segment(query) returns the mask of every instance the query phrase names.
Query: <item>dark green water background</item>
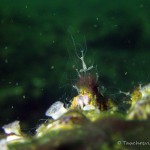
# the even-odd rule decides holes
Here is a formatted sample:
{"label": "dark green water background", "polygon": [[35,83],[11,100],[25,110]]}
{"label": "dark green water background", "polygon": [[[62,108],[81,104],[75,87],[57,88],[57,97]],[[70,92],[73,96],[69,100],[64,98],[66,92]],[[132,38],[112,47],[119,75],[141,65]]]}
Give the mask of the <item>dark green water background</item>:
{"label": "dark green water background", "polygon": [[28,129],[40,123],[39,119],[46,118],[44,114],[47,108],[56,100],[66,101],[66,99],[70,100],[72,96],[77,92],[71,87],[77,81],[77,75],[73,67],[74,66],[81,68],[80,62],[75,53],[73,43],[71,39],[72,34],[77,45],[77,53],[80,54],[81,46],[85,51],[85,40],[87,47],[87,52],[85,58],[88,67],[92,64],[97,67],[99,73],[101,86],[104,86],[103,90],[109,95],[116,98],[120,90],[125,91],[129,91],[139,84],[144,84],[150,81],[150,34],[150,0],[35,0],[0,0],[0,126],[15,120],[21,120],[24,129]]}

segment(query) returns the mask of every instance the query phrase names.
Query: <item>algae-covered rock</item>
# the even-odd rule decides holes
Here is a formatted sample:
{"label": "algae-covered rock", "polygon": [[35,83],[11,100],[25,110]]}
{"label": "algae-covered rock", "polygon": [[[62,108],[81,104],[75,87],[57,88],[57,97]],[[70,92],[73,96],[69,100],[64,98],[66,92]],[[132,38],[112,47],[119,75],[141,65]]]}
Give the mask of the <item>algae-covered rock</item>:
{"label": "algae-covered rock", "polygon": [[[56,129],[54,126],[50,129],[44,128],[43,129],[44,134],[39,137],[37,135],[33,136],[30,142],[22,142],[24,143],[19,142],[11,143],[7,144],[8,148],[8,149],[21,150],[21,149],[26,150],[30,149],[30,150],[34,149],[38,150],[42,149],[47,150],[52,149],[63,150],[61,149],[71,150],[90,149],[94,149],[98,150],[100,149],[109,150],[136,149],[141,149],[142,146],[143,148],[148,150],[149,146],[145,144],[149,142],[149,137],[150,133],[146,131],[150,128],[150,124],[149,121],[142,122],[137,120],[129,121],[120,118],[116,118],[116,116],[111,116],[113,117],[107,117],[100,120],[99,118],[96,122],[92,122],[85,120],[81,125],[81,122],[71,127],[72,123],[61,124],[61,122],[57,123]],[[146,143],[144,144],[133,144],[133,142],[144,142]],[[50,123],[49,123],[44,127],[49,126]],[[70,124],[70,128],[68,128],[69,124]]]}

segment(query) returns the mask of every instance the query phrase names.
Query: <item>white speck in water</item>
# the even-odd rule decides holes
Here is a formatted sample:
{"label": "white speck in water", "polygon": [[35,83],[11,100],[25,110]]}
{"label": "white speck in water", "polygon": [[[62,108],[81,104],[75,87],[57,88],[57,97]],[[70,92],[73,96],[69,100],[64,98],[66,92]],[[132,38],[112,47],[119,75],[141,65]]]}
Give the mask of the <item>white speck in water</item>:
{"label": "white speck in water", "polygon": [[51,69],[54,69],[54,66],[51,66]]}
{"label": "white speck in water", "polygon": [[16,86],[20,85],[18,84],[20,83],[16,82]]}
{"label": "white speck in water", "polygon": [[1,22],[2,25],[4,22],[5,22],[3,18],[0,22]]}
{"label": "white speck in water", "polygon": [[12,84],[11,80],[10,82],[9,80],[9,84]]}
{"label": "white speck in water", "polygon": [[27,9],[28,7],[26,4],[25,8]]}
{"label": "white speck in water", "polygon": [[10,23],[14,23],[14,20],[12,19],[11,18]]}
{"label": "white speck in water", "polygon": [[40,32],[39,35],[42,36],[42,32]]}
{"label": "white speck in water", "polygon": [[127,72],[125,72],[125,75],[127,75]]}
{"label": "white speck in water", "polygon": [[98,21],[99,19],[97,16],[96,20]]}
{"label": "white speck in water", "polygon": [[14,108],[12,105],[12,110]]}
{"label": "white speck in water", "polygon": [[140,8],[143,8],[145,6],[142,4],[140,4]]}
{"label": "white speck in water", "polygon": [[99,26],[96,24],[94,24],[93,27],[96,28]]}
{"label": "white speck in water", "polygon": [[5,63],[8,63],[8,59],[5,59]]}
{"label": "white speck in water", "polygon": [[115,24],[112,26],[117,28],[118,26],[118,24]]}
{"label": "white speck in water", "polygon": [[24,100],[26,98],[24,94],[23,97]]}
{"label": "white speck in water", "polygon": [[6,47],[3,49],[8,50],[8,46],[4,46]]}

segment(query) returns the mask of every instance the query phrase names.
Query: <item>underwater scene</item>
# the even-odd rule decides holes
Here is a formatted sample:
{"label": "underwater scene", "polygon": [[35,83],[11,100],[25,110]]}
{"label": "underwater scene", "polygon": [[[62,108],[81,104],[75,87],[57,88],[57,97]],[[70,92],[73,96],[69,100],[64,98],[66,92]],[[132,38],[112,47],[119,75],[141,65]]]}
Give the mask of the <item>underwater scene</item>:
{"label": "underwater scene", "polygon": [[150,42],[150,1],[144,0],[77,0],[0,0],[0,150],[101,150],[150,150]]}

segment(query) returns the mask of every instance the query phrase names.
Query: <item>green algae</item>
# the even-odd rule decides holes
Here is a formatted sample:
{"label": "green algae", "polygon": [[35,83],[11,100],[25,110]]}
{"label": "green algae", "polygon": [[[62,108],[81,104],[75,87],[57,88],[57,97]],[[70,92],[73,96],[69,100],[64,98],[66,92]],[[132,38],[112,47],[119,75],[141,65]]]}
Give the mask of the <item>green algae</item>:
{"label": "green algae", "polygon": [[[129,141],[127,142],[134,141],[148,141],[148,138],[149,134],[146,129],[150,128],[150,122],[148,121],[143,122],[136,120],[138,121],[126,121],[122,119],[118,119],[115,117],[108,117],[101,120],[97,120],[97,121],[93,123],[89,122],[87,123],[77,127],[77,126],[72,129],[58,129],[60,130],[47,131],[47,133],[38,138],[34,136],[31,141],[30,143],[22,143],[10,144],[9,147],[15,150],[24,149],[46,149],[44,150],[53,149],[72,149],[70,150],[79,149],[102,149],[107,150],[112,149],[116,150],[123,149],[134,149],[132,148],[140,149],[142,145],[134,145],[130,146],[129,144],[126,148],[126,145],[116,143],[119,141]],[[148,146],[144,146],[145,149],[148,149]],[[139,135],[141,136],[136,136]]]}

